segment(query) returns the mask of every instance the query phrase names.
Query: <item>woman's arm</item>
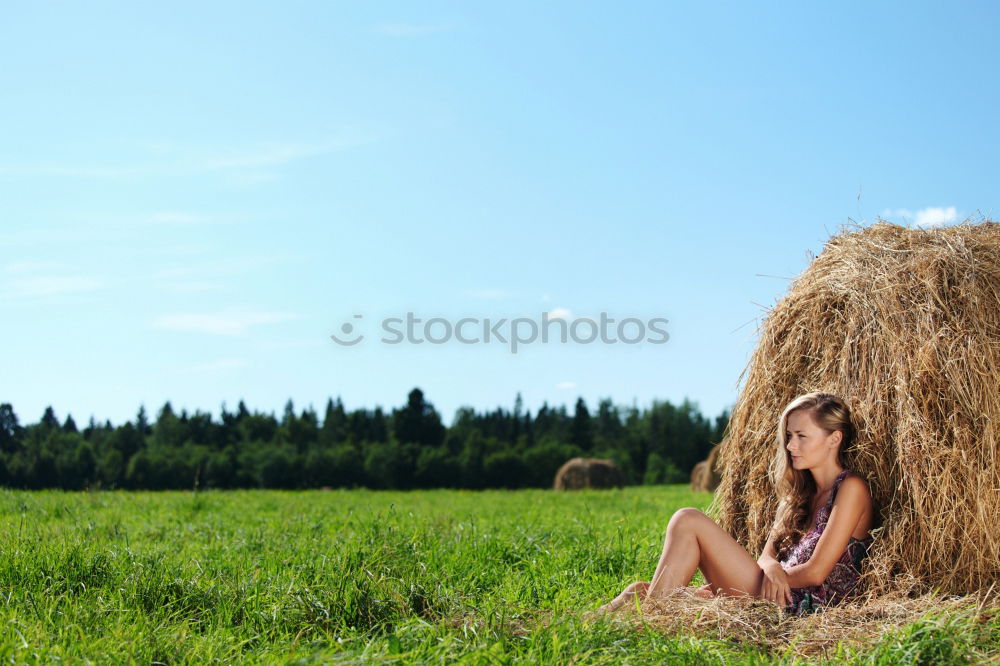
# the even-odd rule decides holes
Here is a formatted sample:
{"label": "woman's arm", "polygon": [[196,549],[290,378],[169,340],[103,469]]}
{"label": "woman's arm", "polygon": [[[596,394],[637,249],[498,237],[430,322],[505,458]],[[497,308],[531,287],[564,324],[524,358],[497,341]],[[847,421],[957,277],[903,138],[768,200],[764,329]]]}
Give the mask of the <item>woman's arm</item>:
{"label": "woman's arm", "polygon": [[766,574],[771,567],[777,567],[783,570],[786,576],[789,587],[794,588],[800,588],[814,585],[813,580],[815,575],[814,566],[810,566],[812,559],[802,564],[792,566],[785,569],[777,560],[773,545],[773,534],[769,539],[757,563]]}
{"label": "woman's arm", "polygon": [[786,572],[777,560],[774,545],[774,534],[779,523],[784,504],[782,501],[776,519],[762,553],[757,562],[763,573],[759,594],[761,598],[770,600],[780,605],[790,603],[792,599],[791,590],[792,584]]}
{"label": "woman's arm", "polygon": [[783,499],[779,504],[776,513],[775,521],[761,555],[757,560],[758,564],[762,569],[767,564],[774,562],[777,563],[777,554],[774,548],[774,540],[775,532],[779,527],[785,507],[785,502]]}
{"label": "woman's arm", "polygon": [[825,527],[809,560],[798,567],[791,567],[788,571],[791,578],[792,570],[802,567],[805,578],[811,581],[807,585],[822,585],[845,550],[854,529],[865,512],[871,506],[872,500],[866,483],[860,477],[847,477],[842,481]]}
{"label": "woman's arm", "polygon": [[757,563],[763,568],[766,564],[773,563],[777,563],[777,555],[774,548],[774,534],[772,532],[767,541],[762,552],[761,556],[757,559]]}

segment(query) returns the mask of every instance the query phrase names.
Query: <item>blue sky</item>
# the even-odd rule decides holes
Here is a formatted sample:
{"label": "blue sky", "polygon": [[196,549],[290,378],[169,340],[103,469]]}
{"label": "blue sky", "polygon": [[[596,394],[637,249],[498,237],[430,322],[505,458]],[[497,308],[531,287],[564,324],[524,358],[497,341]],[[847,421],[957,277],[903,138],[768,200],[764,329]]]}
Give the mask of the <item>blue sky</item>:
{"label": "blue sky", "polygon": [[[0,25],[0,307],[1,401],[11,402],[23,422],[37,422],[47,404],[84,425],[91,415],[117,424],[163,405],[218,413],[222,403],[280,413],[286,400],[320,409],[339,394],[348,408],[401,405],[417,385],[450,423],[457,407],[510,408],[519,390],[527,408],[608,397],[621,406],[691,398],[711,417],[734,402],[763,316],[842,224],[885,218],[901,224],[947,224],[996,216],[998,59],[994,45],[1000,14],[995,3],[488,3],[119,3],[10,4]],[[384,344],[377,323],[408,312],[419,318],[558,318],[667,318],[667,343],[525,344],[515,354],[504,344]],[[366,337],[350,348],[329,339],[346,321]]]}

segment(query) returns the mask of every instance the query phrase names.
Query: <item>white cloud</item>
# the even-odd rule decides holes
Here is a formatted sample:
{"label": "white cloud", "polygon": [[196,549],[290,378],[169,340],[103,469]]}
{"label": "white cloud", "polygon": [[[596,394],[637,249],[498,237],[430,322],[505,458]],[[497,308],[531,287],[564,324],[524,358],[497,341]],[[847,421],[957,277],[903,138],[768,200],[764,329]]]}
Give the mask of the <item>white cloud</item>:
{"label": "white cloud", "polygon": [[[111,242],[138,241],[143,252],[156,253],[169,252],[171,247],[178,247],[177,243],[166,245],[151,243],[146,235],[151,229],[196,228],[207,225],[231,224],[260,219],[257,215],[250,213],[220,213],[206,214],[188,211],[164,211],[126,213],[110,212],[83,212],[77,211],[59,214],[55,219],[63,226],[42,226],[41,222],[26,224],[23,228],[0,231],[0,246],[29,248],[23,252],[8,252],[13,256],[39,252],[38,246],[86,246],[105,245]],[[25,265],[22,270],[27,270],[39,262],[17,262]],[[181,235],[172,238],[181,241]]]}
{"label": "white cloud", "polygon": [[152,281],[156,287],[166,291],[183,293],[198,292],[215,292],[232,291],[234,287],[228,279],[243,273],[252,272],[260,272],[270,266],[286,260],[302,258],[298,253],[283,252],[267,256],[249,256],[225,258],[212,260],[208,258],[203,260],[167,265],[142,277]]}
{"label": "white cloud", "polygon": [[149,217],[149,221],[157,224],[178,225],[182,226],[209,223],[217,220],[209,216],[195,214],[186,212],[168,211],[154,213]]}
{"label": "white cloud", "polygon": [[64,176],[97,179],[124,179],[138,176],[155,171],[148,166],[132,165],[113,166],[89,164],[24,163],[0,164],[0,174],[17,175]]}
{"label": "white cloud", "polygon": [[177,244],[163,245],[147,248],[150,254],[160,256],[184,256],[188,257],[198,255],[204,255],[213,249],[213,246],[203,243],[179,243]]}
{"label": "white cloud", "polygon": [[205,363],[186,366],[183,370],[194,372],[210,372],[223,370],[229,370],[249,366],[249,361],[244,358],[223,358],[217,360]]}
{"label": "white cloud", "polygon": [[931,207],[923,209],[917,212],[916,218],[913,224],[914,227],[925,227],[941,226],[956,221],[957,217],[957,212],[955,206],[951,206],[946,208],[936,207]]}
{"label": "white cloud", "polygon": [[45,270],[58,269],[61,265],[55,262],[26,261],[10,262],[5,267],[6,272],[11,273],[24,273]]}
{"label": "white cloud", "polygon": [[896,219],[907,222],[911,228],[927,228],[941,226],[954,222],[958,219],[957,207],[949,206],[947,207],[929,207],[914,211],[904,208],[883,210],[880,216],[886,219]]}
{"label": "white cloud", "polygon": [[154,279],[173,278],[193,278],[224,277],[252,271],[257,271],[285,260],[300,259],[300,255],[296,253],[285,252],[262,256],[249,256],[226,258],[213,260],[207,259],[199,265],[189,262],[159,269],[149,276]]}
{"label": "white cloud", "polygon": [[380,34],[397,37],[406,37],[446,32],[455,29],[456,25],[453,23],[414,23],[399,22],[395,23],[386,23],[375,26],[374,31]]}
{"label": "white cloud", "polygon": [[264,183],[275,181],[281,177],[279,173],[275,171],[266,171],[254,169],[244,169],[224,172],[224,184],[238,188],[243,188],[255,186]]}
{"label": "white cloud", "polygon": [[570,318],[572,315],[571,311],[567,309],[558,307],[548,312],[548,317],[550,320],[555,319],[562,319],[564,320]]}
{"label": "white cloud", "polygon": [[355,145],[366,142],[362,137],[345,137],[345,138],[310,144],[279,142],[262,143],[255,146],[240,149],[208,152],[200,156],[199,163],[204,169],[232,169],[255,168],[284,165],[297,160],[324,155]]}
{"label": "white cloud", "polygon": [[259,346],[264,349],[276,349],[293,348],[312,347],[329,346],[329,337],[324,336],[321,338],[299,339],[293,339],[273,341],[263,341]]}
{"label": "white cloud", "polygon": [[179,313],[162,315],[154,319],[150,325],[154,328],[185,332],[192,332],[219,335],[245,335],[251,326],[276,323],[296,318],[297,314],[280,312],[259,312],[231,311],[216,313]]}
{"label": "white cloud", "polygon": [[221,283],[208,281],[185,281],[171,282],[161,282],[159,286],[164,290],[175,293],[191,293],[218,292],[233,291],[233,286]]}
{"label": "white cloud", "polygon": [[180,175],[210,171],[228,173],[239,184],[249,184],[276,178],[276,174],[260,170],[266,167],[274,168],[304,159],[322,156],[355,146],[373,142],[376,138],[368,132],[349,130],[337,137],[313,142],[270,141],[236,147],[218,147],[190,146],[167,142],[146,142],[140,145],[148,153],[154,153],[154,159],[122,164],[16,163],[0,164],[0,174],[55,176],[118,180],[157,176]]}
{"label": "white cloud", "polygon": [[561,389],[572,389],[576,388],[577,384],[572,381],[563,381],[556,384],[556,388]]}
{"label": "white cloud", "polygon": [[513,296],[512,292],[502,289],[481,289],[479,290],[465,290],[465,295],[479,299],[496,299],[509,298]]}
{"label": "white cloud", "polygon": [[96,290],[105,286],[104,279],[95,277],[75,275],[71,276],[43,275],[16,279],[5,284],[0,287],[0,300],[26,299]]}

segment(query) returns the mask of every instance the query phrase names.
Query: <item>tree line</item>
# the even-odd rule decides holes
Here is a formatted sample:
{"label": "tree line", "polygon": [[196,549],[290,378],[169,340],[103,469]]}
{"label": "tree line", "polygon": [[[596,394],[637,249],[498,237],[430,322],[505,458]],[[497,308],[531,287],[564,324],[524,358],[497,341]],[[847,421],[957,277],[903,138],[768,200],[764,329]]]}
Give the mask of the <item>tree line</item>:
{"label": "tree line", "polygon": [[116,427],[107,421],[78,428],[70,414],[61,424],[50,405],[37,423],[21,426],[11,403],[0,404],[0,485],[28,489],[59,488],[69,490],[92,488],[146,489],[367,487],[377,489],[550,487],[558,467],[575,456],[610,458],[621,467],[629,484],[687,483],[692,469],[722,437],[730,416],[727,409],[714,419],[704,417],[693,402],[654,401],[648,409],[618,407],[603,398],[593,413],[580,397],[571,415],[564,406],[542,405],[534,415],[523,407],[519,392],[512,410],[477,411],[462,406],[449,428],[419,388],[412,389],[405,404],[386,413],[381,408],[345,410],[340,398],[328,400],[322,420],[311,406],[297,413],[291,400],[286,403],[282,417],[248,410],[243,401],[230,413],[223,404],[219,421],[202,411],[176,413],[168,400],[151,422],[143,405],[134,419]]}

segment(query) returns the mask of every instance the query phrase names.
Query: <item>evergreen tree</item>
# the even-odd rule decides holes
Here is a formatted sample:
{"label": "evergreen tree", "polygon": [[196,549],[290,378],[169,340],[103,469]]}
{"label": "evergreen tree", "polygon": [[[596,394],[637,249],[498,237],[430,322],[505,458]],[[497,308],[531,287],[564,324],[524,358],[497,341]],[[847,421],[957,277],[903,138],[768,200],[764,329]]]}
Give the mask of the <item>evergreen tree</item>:
{"label": "evergreen tree", "polygon": [[618,448],[624,429],[617,409],[609,398],[604,398],[599,403],[596,427],[595,440],[601,448]]}
{"label": "evergreen tree", "polygon": [[74,420],[70,414],[68,414],[67,417],[62,426],[62,431],[66,433],[74,434],[78,434],[78,429]]}
{"label": "evergreen tree", "polygon": [[0,452],[8,453],[12,453],[20,447],[22,438],[25,430],[19,425],[17,416],[11,403],[4,403],[0,405]]}
{"label": "evergreen tree", "polygon": [[297,455],[303,455],[309,447],[318,440],[319,429],[317,416],[314,410],[310,407],[303,409],[301,416],[296,416],[292,401],[288,400],[285,406],[284,414],[279,431],[279,438],[290,445]]}
{"label": "evergreen tree", "polygon": [[712,441],[715,443],[720,443],[725,436],[729,421],[730,415],[730,411],[727,407],[715,420]]}
{"label": "evergreen tree", "polygon": [[411,442],[425,446],[438,446],[444,441],[445,429],[441,422],[439,414],[434,410],[433,405],[425,400],[423,393],[419,388],[415,388],[409,393],[406,407],[393,411],[393,427],[396,440],[401,443]]}
{"label": "evergreen tree", "polygon": [[221,425],[214,429],[215,434],[213,444],[218,451],[234,445],[239,441],[239,417],[238,413],[228,412],[225,403],[223,401],[220,411]]}
{"label": "evergreen tree", "polygon": [[132,423],[126,422],[123,426],[114,431],[114,434],[111,439],[113,449],[119,452],[123,463],[127,463],[133,456],[145,447],[145,441],[143,437]]}
{"label": "evergreen tree", "polygon": [[141,405],[137,413],[135,426],[140,435],[144,437],[152,433],[152,431],[144,405]]}
{"label": "evergreen tree", "polygon": [[528,446],[533,446],[536,442],[533,423],[530,409],[525,412],[523,420],[522,430]]}
{"label": "evergreen tree", "polygon": [[45,410],[40,424],[44,429],[51,430],[56,430],[60,429],[60,425],[52,407],[48,406]]}
{"label": "evergreen tree", "polygon": [[95,435],[100,428],[96,421],[94,415],[92,414],[89,420],[88,425],[84,428],[83,433],[84,438],[88,440],[88,441],[94,438]]}
{"label": "evergreen tree", "polygon": [[570,442],[584,451],[590,451],[593,447],[593,434],[590,414],[582,397],[578,397],[575,408],[575,413],[571,428]]}
{"label": "evergreen tree", "polygon": [[[155,424],[152,429],[152,444],[167,449],[179,448],[184,442],[184,432],[181,420],[174,412],[171,404],[168,400],[160,410]],[[186,421],[186,411],[182,411]]]}
{"label": "evergreen tree", "polygon": [[516,444],[522,433],[522,420],[523,403],[520,390],[516,395],[513,413],[512,415],[511,434],[511,439]]}
{"label": "evergreen tree", "polygon": [[380,406],[376,406],[371,421],[370,434],[368,440],[372,442],[389,442],[389,427],[386,416]]}
{"label": "evergreen tree", "polygon": [[331,397],[328,401],[319,438],[322,447],[327,448],[334,446],[336,444],[348,441],[347,416],[339,395],[335,404]]}

